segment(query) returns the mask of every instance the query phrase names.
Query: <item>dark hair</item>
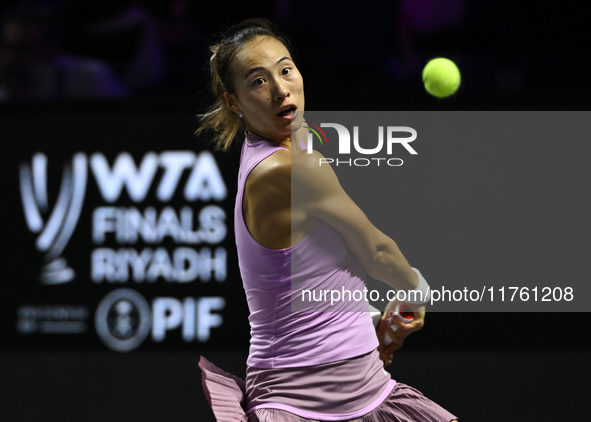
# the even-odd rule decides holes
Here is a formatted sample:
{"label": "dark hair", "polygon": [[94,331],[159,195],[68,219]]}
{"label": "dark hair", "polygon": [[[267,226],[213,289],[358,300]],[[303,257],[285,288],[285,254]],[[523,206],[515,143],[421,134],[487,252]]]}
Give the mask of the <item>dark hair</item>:
{"label": "dark hair", "polygon": [[231,146],[234,139],[239,130],[244,128],[244,123],[234,112],[229,109],[224,100],[224,93],[235,94],[235,87],[233,81],[232,63],[234,58],[246,43],[259,36],[272,37],[283,43],[289,52],[289,41],[277,31],[274,25],[266,19],[248,19],[228,29],[223,35],[221,41],[211,46],[210,68],[212,89],[216,97],[215,103],[203,114],[198,115],[201,125],[196,132],[196,136],[206,130],[215,130],[215,137],[213,141],[217,150],[227,151]]}

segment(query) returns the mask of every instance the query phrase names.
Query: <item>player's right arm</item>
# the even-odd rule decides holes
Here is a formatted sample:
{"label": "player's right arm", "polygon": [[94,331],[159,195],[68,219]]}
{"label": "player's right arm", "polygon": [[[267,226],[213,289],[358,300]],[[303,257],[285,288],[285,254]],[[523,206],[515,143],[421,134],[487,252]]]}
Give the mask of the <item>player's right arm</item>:
{"label": "player's right arm", "polygon": [[323,155],[316,151],[309,155],[306,151],[292,151],[292,212],[304,213],[309,218],[316,217],[329,224],[339,232],[356,262],[372,277],[386,283],[395,289],[410,290],[417,288],[418,278],[394,241],[375,227],[363,212],[346,193],[340,184],[330,164],[318,165]]}

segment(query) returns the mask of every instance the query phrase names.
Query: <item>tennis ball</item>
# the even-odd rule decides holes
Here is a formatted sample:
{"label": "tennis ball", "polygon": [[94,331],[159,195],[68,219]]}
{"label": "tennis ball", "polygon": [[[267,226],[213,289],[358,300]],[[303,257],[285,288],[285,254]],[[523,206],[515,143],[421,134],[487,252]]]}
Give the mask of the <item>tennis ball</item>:
{"label": "tennis ball", "polygon": [[437,58],[428,62],[423,71],[422,76],[425,87],[428,93],[434,96],[442,98],[454,94],[457,90],[460,84],[461,79],[459,69],[451,60],[444,58]]}

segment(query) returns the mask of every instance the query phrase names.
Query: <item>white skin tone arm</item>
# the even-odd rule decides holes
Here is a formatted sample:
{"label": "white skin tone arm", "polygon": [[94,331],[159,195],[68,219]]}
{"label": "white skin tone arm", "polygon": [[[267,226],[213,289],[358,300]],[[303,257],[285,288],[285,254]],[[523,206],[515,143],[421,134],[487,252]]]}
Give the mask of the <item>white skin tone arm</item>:
{"label": "white skin tone arm", "polygon": [[[316,151],[309,155],[306,151],[296,152],[292,147],[292,208],[292,215],[304,221],[310,217],[321,219],[332,226],[338,231],[357,263],[372,277],[382,281],[394,288],[403,290],[414,289],[418,286],[418,279],[394,241],[376,228],[342,188],[330,164],[319,165],[319,160],[324,156]],[[413,332],[420,330],[424,326],[425,310],[424,305],[407,305],[414,313],[414,320],[409,323],[404,323],[398,318],[390,316],[388,311],[394,311],[398,302],[388,303],[377,332],[380,343],[377,349],[385,366],[392,363],[393,353],[401,347],[406,337]],[[392,341],[388,347],[384,343],[384,336],[386,332]],[[397,325],[399,329],[394,332],[387,327]]]}
{"label": "white skin tone arm", "polygon": [[319,159],[324,157],[315,150],[312,155],[304,151],[292,151],[292,202],[292,213],[321,219],[337,230],[356,261],[371,277],[382,281],[394,288],[404,290],[415,289],[418,285],[418,279],[394,241],[376,228],[362,211],[343,190],[332,167],[328,164],[319,165]]}

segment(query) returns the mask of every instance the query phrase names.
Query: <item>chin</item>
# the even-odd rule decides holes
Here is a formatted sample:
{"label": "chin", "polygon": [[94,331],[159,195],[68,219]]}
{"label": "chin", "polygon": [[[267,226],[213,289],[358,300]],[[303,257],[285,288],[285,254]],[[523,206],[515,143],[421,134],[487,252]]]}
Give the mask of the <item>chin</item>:
{"label": "chin", "polygon": [[303,121],[303,117],[304,113],[302,109],[301,112],[298,108],[298,113],[296,117],[291,123],[292,130],[298,130],[301,128]]}
{"label": "chin", "polygon": [[290,125],[290,129],[291,133],[292,133],[301,129],[302,125],[302,121],[303,120],[299,119],[298,120],[291,123]]}

